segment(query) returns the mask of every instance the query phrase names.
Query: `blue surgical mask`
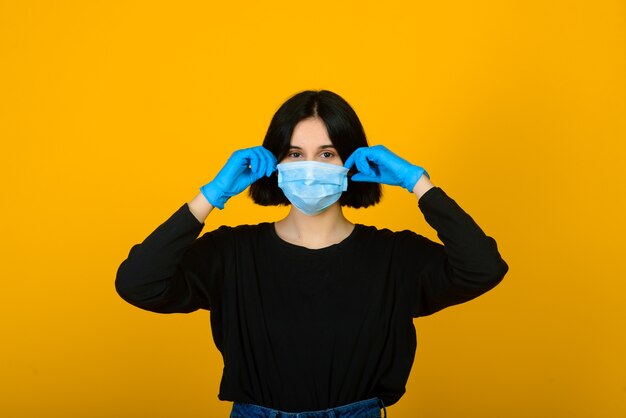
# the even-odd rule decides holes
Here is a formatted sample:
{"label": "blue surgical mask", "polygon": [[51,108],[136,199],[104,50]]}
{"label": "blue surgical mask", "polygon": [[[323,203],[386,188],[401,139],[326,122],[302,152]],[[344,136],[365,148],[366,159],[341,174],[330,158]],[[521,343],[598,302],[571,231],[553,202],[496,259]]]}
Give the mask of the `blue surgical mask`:
{"label": "blue surgical mask", "polygon": [[310,216],[316,215],[322,212],[338,200],[343,192],[347,190],[347,174],[349,170],[345,167],[333,164],[310,161],[283,163],[277,165],[278,173],[278,185],[283,191],[288,200],[303,213]]}

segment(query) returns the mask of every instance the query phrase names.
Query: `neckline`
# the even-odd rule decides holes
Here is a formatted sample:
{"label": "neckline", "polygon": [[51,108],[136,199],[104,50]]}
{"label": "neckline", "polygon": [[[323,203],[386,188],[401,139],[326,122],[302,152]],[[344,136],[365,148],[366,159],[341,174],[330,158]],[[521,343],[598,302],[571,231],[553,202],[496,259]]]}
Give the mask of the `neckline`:
{"label": "neckline", "polygon": [[339,242],[322,248],[310,248],[288,242],[281,238],[276,231],[275,222],[267,223],[271,238],[282,247],[303,253],[307,253],[311,254],[316,253],[322,253],[335,250],[344,247],[354,240],[360,230],[362,225],[355,223],[353,228],[349,235]]}

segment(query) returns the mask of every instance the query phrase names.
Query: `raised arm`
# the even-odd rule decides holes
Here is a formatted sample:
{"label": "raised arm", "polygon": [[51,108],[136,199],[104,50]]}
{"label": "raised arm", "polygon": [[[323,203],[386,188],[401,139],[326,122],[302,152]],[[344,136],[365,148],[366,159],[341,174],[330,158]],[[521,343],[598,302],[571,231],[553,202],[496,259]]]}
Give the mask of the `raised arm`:
{"label": "raised arm", "polygon": [[191,212],[186,203],[141,242],[132,247],[127,258],[119,266],[116,277],[115,286],[119,296],[132,305],[147,310],[160,313],[189,312],[202,308],[209,308],[208,295],[198,290],[199,276],[203,266],[190,258],[183,264],[183,259],[204,226]]}
{"label": "raised arm", "polygon": [[127,259],[123,261],[118,269],[115,284],[117,292],[124,300],[140,308],[160,313],[183,312],[190,312],[201,308],[210,309],[209,291],[206,285],[207,281],[205,276],[219,273],[219,259],[207,266],[205,255],[200,253],[199,245],[193,245],[204,225],[204,221],[215,207],[222,209],[229,198],[243,191],[251,184],[263,176],[268,176],[275,170],[276,160],[272,153],[262,147],[255,147],[235,152],[213,180],[200,188],[200,193],[182,207],[146,238],[143,242],[132,247]]}
{"label": "raised arm", "polygon": [[413,248],[414,240],[407,240],[402,249],[405,259],[416,259],[414,251],[429,251],[425,258],[429,260],[417,277],[412,279],[410,292],[414,295],[413,316],[427,315],[449,306],[470,300],[489,290],[502,280],[508,270],[508,266],[501,257],[494,239],[486,235],[471,217],[453,200],[431,182],[428,173],[421,167],[414,165],[394,154],[383,146],[358,148],[345,163],[348,168],[355,166],[358,173],[352,176],[352,181],[368,181],[403,187],[417,196],[420,208],[430,226],[436,230],[443,246],[432,243],[427,247],[422,246]]}
{"label": "raised arm", "polygon": [[502,280],[508,270],[508,265],[501,257],[495,240],[485,234],[476,222],[451,198],[441,188],[433,187],[421,196],[418,205],[429,225],[435,229],[439,238],[443,244],[443,251],[433,248],[428,262],[420,273],[414,290],[415,300],[413,307],[413,316],[422,316],[431,314],[446,307],[471,300],[493,288]]}

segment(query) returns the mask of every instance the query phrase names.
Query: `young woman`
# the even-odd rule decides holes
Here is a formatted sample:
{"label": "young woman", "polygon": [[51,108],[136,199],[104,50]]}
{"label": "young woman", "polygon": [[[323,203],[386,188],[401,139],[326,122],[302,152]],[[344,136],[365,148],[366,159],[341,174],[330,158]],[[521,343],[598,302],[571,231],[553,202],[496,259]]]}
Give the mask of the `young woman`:
{"label": "young woman", "polygon": [[[234,402],[231,417],[381,417],[381,408],[396,403],[404,393],[417,343],[412,319],[473,299],[497,285],[509,269],[498,252],[496,244],[442,189],[434,186],[425,170],[397,156],[383,146],[368,147],[362,125],[352,108],[340,96],[328,91],[304,91],[285,101],[273,117],[262,146],[235,151],[214,179],[130,252],[119,268],[115,285],[120,296],[134,306],[158,313],[191,312],[200,309],[210,310],[214,341],[223,356],[224,366],[219,398]],[[437,232],[443,246],[411,231],[394,232],[351,222],[343,216],[342,206],[367,207],[380,202],[380,184],[400,186],[415,194],[425,219]],[[292,205],[287,216],[277,222],[219,228],[198,238],[205,220],[214,208],[223,209],[228,199],[249,187],[252,200],[261,205]]]}

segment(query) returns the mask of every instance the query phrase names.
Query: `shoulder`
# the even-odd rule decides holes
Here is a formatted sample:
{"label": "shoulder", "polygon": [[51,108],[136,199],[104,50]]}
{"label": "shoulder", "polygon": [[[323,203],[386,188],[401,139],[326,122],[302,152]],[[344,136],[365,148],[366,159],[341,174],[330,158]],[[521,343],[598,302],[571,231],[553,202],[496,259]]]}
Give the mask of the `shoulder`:
{"label": "shoulder", "polygon": [[386,238],[411,237],[409,236],[415,237],[420,235],[410,230],[406,230],[394,231],[387,228],[380,228],[373,225],[355,224],[362,234],[368,235],[373,237]]}
{"label": "shoulder", "polygon": [[264,246],[270,236],[270,228],[272,224],[266,223],[262,223],[257,225],[220,226],[213,230],[206,232],[199,237],[195,241],[188,251],[188,256],[197,256],[206,257],[207,254],[211,254],[217,257],[227,257],[239,251],[250,251],[250,247],[255,247]]}
{"label": "shoulder", "polygon": [[359,238],[370,242],[385,245],[391,245],[396,246],[409,245],[413,244],[418,245],[426,243],[431,241],[416,232],[408,230],[393,231],[387,228],[380,228],[370,225],[357,224],[356,226],[359,232]]}
{"label": "shoulder", "polygon": [[354,250],[368,259],[377,261],[388,260],[390,266],[394,266],[402,271],[417,271],[427,264],[440,258],[444,252],[443,246],[411,230],[393,231],[387,228],[378,228],[374,226],[359,225],[359,239],[355,239]]}
{"label": "shoulder", "polygon": [[213,230],[202,235],[201,239],[244,239],[268,234],[272,225],[271,223],[260,223],[251,225],[247,224],[232,226],[223,225],[214,230]]}

